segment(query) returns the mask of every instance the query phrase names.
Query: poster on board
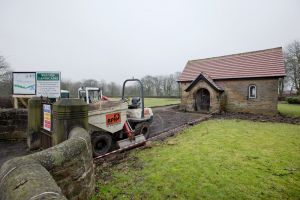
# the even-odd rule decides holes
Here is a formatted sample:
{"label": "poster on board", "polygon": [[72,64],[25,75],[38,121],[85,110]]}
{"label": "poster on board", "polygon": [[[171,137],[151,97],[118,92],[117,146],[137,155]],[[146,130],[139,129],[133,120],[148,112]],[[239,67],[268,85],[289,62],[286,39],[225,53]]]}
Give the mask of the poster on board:
{"label": "poster on board", "polygon": [[61,81],[60,72],[36,72],[36,95],[38,96],[42,96],[50,98],[59,98],[60,96],[60,87]]}
{"label": "poster on board", "polygon": [[13,72],[13,94],[16,95],[35,95],[36,93],[36,73],[34,72]]}
{"label": "poster on board", "polygon": [[46,131],[51,131],[51,105],[47,104],[43,104],[43,129],[48,130]]}

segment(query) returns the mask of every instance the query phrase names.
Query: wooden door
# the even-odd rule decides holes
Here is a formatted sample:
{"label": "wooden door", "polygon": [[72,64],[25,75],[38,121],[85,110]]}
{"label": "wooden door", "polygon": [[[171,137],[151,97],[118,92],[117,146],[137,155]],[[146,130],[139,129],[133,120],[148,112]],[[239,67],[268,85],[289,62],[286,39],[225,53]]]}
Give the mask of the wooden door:
{"label": "wooden door", "polygon": [[196,94],[196,110],[199,111],[209,111],[210,103],[210,94],[208,90],[203,88],[199,90],[198,91]]}

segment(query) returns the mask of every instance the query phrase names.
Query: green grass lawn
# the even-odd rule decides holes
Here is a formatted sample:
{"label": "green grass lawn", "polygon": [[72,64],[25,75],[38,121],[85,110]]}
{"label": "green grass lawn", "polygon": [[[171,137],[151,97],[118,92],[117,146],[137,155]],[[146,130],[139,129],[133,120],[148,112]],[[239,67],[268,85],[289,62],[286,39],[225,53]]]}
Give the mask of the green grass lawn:
{"label": "green grass lawn", "polygon": [[145,107],[163,106],[165,105],[178,104],[180,103],[180,99],[174,98],[145,98]]}
{"label": "green grass lawn", "polygon": [[[143,99],[145,100],[145,107],[149,107],[162,106],[169,105],[178,104],[180,103],[180,99],[178,98],[147,98]],[[108,98],[115,101],[121,100],[118,98]],[[129,98],[129,102],[131,101]]]}
{"label": "green grass lawn", "polygon": [[177,136],[169,139],[163,143],[154,143],[153,147],[138,151],[131,152],[128,158],[120,164],[96,169],[101,171],[100,176],[104,177],[97,180],[98,193],[92,199],[220,199],[299,199],[300,195],[300,126],[280,123],[267,123],[238,120],[210,120],[188,129]]}
{"label": "green grass lawn", "polygon": [[283,115],[293,117],[300,117],[300,105],[298,104],[289,104],[285,102],[282,102],[278,103],[278,111]]}

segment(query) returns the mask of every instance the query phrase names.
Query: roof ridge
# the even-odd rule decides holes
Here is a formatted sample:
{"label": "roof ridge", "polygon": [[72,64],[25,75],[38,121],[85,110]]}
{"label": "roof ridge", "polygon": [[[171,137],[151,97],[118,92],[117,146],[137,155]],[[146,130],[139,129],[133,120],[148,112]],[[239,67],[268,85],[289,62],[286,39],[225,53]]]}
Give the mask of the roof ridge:
{"label": "roof ridge", "polygon": [[219,58],[232,57],[236,56],[247,55],[263,52],[272,50],[273,51],[278,49],[282,49],[282,47],[274,47],[276,48],[263,49],[261,50],[251,51],[240,53],[229,54],[220,56],[216,56],[207,58],[203,58],[199,59],[190,60],[187,62],[201,61],[205,60],[209,60]]}
{"label": "roof ridge", "polygon": [[203,72],[201,72],[191,83],[191,84],[184,90],[188,92],[190,90],[202,79],[202,76],[204,80],[205,79],[207,83],[211,85],[212,87],[218,91],[224,91],[222,87],[221,88],[218,84],[217,85],[214,81],[210,76]]}

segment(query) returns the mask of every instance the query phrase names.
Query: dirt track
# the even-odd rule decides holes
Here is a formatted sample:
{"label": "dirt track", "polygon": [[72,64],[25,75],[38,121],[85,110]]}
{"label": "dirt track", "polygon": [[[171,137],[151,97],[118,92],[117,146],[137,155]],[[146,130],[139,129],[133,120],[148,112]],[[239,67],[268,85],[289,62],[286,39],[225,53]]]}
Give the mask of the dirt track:
{"label": "dirt track", "polygon": [[167,106],[165,107],[160,107],[154,108],[152,109],[154,114],[154,120],[150,127],[150,137],[156,136],[157,135],[170,129],[172,129],[190,122],[201,119],[208,116],[209,115],[196,113],[181,112],[178,110],[178,106]]}

